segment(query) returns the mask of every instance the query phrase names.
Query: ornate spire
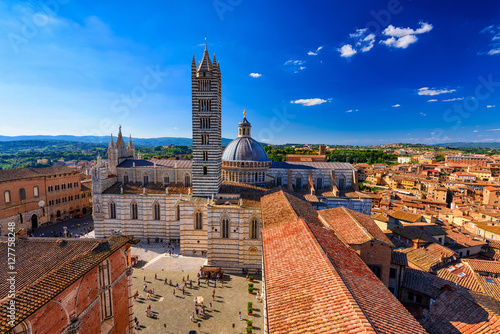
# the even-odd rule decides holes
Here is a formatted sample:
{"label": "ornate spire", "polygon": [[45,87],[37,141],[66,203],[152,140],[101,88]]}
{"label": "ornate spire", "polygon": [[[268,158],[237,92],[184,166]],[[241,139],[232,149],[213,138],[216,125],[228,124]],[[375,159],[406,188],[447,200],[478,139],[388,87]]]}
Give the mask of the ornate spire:
{"label": "ornate spire", "polygon": [[111,138],[110,142],[108,146],[110,148],[114,148],[115,146],[112,133],[111,134]]}
{"label": "ornate spire", "polygon": [[251,128],[251,124],[246,118],[246,108],[243,113],[244,116],[242,121],[239,123],[238,128],[238,136],[241,137],[249,137],[251,136],[250,132]]}

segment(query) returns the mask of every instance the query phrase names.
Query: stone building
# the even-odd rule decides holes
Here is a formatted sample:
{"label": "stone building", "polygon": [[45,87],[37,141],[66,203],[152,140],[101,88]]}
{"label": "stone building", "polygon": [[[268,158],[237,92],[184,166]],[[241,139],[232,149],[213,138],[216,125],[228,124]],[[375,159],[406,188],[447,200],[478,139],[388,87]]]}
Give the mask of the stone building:
{"label": "stone building", "polygon": [[261,268],[262,250],[261,234],[262,220],[261,197],[280,188],[307,199],[316,207],[329,208],[344,206],[367,214],[371,213],[371,199],[347,198],[344,194],[358,189],[357,172],[352,165],[344,163],[309,162],[272,162],[261,145],[251,137],[251,125],[245,116],[238,126],[238,137],[228,145],[222,154],[221,143],[221,76],[220,65],[215,59],[211,60],[205,47],[204,55],[198,65],[193,57],[192,78],[193,160],[147,160],[134,158],[132,152],[125,147],[120,130],[116,144],[112,139],[108,148],[110,158],[107,165],[100,161],[92,171],[93,212],[96,237],[107,237],[115,233],[130,234],[140,237],[154,237],[179,241],[181,254],[206,254],[209,265],[221,266],[226,270],[239,271],[243,268]]}
{"label": "stone building", "polygon": [[0,206],[0,235],[5,234],[8,222],[14,222],[18,228],[34,229],[45,223],[71,215],[91,213],[91,191],[81,180],[80,174],[68,167],[46,167],[48,168],[26,169],[27,168],[4,170],[0,171]]}
{"label": "stone building", "polygon": [[[4,283],[0,291],[1,308],[0,313],[0,332],[9,334],[26,333],[51,334],[74,333],[133,333],[133,305],[131,289],[131,275],[130,246],[137,242],[129,236],[113,236],[106,240],[63,238],[23,238],[21,233],[21,238],[16,240],[16,249],[17,255],[16,269],[19,274],[15,277],[15,297],[9,297],[8,284]],[[5,237],[0,243],[0,256],[6,264],[8,242]],[[3,282],[8,282],[9,275],[6,270],[1,270],[0,277]],[[15,312],[10,311],[11,299],[15,302]]]}

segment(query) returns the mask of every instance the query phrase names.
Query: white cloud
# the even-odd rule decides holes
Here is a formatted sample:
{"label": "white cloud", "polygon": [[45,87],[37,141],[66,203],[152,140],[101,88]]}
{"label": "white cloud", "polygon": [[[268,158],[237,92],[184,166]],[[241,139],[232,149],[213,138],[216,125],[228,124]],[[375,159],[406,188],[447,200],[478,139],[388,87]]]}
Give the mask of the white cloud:
{"label": "white cloud", "polygon": [[[491,37],[491,41],[489,45],[491,49],[486,53],[489,55],[493,55],[500,54],[500,26],[491,25],[481,30],[481,33],[489,34]],[[480,52],[479,54],[484,54],[484,52]]]}
{"label": "white cloud", "polygon": [[454,89],[433,89],[435,88],[430,89],[429,87],[423,87],[418,90],[418,95],[426,95],[433,96],[448,93],[456,92],[456,90]]}
{"label": "white cloud", "polygon": [[499,131],[500,131],[500,127],[499,129],[489,129],[486,131],[496,131],[494,132]]}
{"label": "white cloud", "polygon": [[480,132],[477,130],[472,131],[475,133]]}
{"label": "white cloud", "polygon": [[319,46],[315,51],[309,51],[307,54],[311,56],[317,56],[319,52],[319,51],[323,49],[323,46]]}
{"label": "white cloud", "polygon": [[172,129],[176,130],[179,128],[175,127]]}
{"label": "white cloud", "polygon": [[425,116],[426,116],[426,114],[421,112],[420,115]]}
{"label": "white cloud", "polygon": [[363,29],[356,29],[356,32],[350,34],[350,38],[357,38],[361,36],[366,33],[366,31],[369,29],[365,28]]}
{"label": "white cloud", "polygon": [[396,104],[391,106],[394,108],[400,107],[400,104]]}
{"label": "white cloud", "polygon": [[405,49],[410,45],[416,42],[419,39],[415,36],[413,35],[409,35],[398,38],[392,37],[386,40],[380,42],[388,46],[393,46],[393,47]]}
{"label": "white cloud", "polygon": [[262,76],[262,74],[258,73],[250,73],[249,76],[253,78],[258,78]]}
{"label": "white cloud", "polygon": [[426,102],[436,102],[439,100],[435,99],[430,99]]}
{"label": "white cloud", "polygon": [[319,105],[329,101],[332,99],[324,100],[326,99],[316,98],[313,98],[309,99],[301,99],[290,101],[290,103],[295,104],[299,104],[305,106],[310,106]]}
{"label": "white cloud", "polygon": [[485,107],[490,108],[495,108],[495,105],[488,105]]}
{"label": "white cloud", "polygon": [[430,23],[420,22],[420,28],[415,30],[410,28],[401,28],[390,25],[381,33],[389,38],[380,42],[380,43],[397,48],[406,49],[410,45],[418,41],[418,37],[415,35],[426,33],[432,30],[434,28]]}
{"label": "white cloud", "polygon": [[345,45],[344,45],[339,49],[337,50],[341,53],[341,57],[345,57],[347,58],[352,56],[357,53],[357,51],[353,49],[352,45],[348,44]]}
{"label": "white cloud", "polygon": [[350,113],[354,111],[351,109],[349,110],[347,110],[346,113]]}
{"label": "white cloud", "polygon": [[414,30],[410,28],[404,28],[394,27],[393,25],[389,25],[383,32],[384,35],[394,37],[404,37],[404,36],[420,34],[429,32],[433,29],[432,25],[424,22],[420,22],[420,28]]}
{"label": "white cloud", "polygon": [[303,66],[306,62],[307,61],[301,60],[289,60],[285,62],[284,65],[290,68],[294,73],[298,73],[300,71],[305,69],[307,67]]}
{"label": "white cloud", "polygon": [[459,101],[464,100],[464,98],[462,97],[458,97],[460,98],[454,98],[442,100],[444,102]]}
{"label": "white cloud", "polygon": [[284,65],[297,65],[297,66],[305,64],[305,61],[301,60],[289,60],[285,62]]}

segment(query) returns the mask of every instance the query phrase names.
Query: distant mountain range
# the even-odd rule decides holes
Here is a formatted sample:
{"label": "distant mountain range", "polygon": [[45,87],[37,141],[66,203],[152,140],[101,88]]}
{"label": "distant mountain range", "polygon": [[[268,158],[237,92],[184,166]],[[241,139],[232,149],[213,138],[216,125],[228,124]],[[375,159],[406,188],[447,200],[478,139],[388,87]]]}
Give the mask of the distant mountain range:
{"label": "distant mountain range", "polygon": [[[44,135],[25,135],[23,136],[0,136],[0,142],[11,141],[41,140],[65,141],[74,142],[90,143],[98,145],[105,145],[107,146],[110,140],[110,136],[83,136],[61,135],[56,136]],[[136,147],[151,147],[165,145],[192,146],[192,138],[172,137],[148,138],[133,138],[131,139]],[[233,139],[223,138],[221,141],[223,146],[228,145]],[[124,138],[126,143],[128,143],[128,138]],[[113,138],[116,142],[116,137]]]}
{"label": "distant mountain range", "polygon": [[447,143],[437,144],[437,146],[455,148],[487,148],[496,149],[500,148],[500,142],[454,142],[452,143]]}

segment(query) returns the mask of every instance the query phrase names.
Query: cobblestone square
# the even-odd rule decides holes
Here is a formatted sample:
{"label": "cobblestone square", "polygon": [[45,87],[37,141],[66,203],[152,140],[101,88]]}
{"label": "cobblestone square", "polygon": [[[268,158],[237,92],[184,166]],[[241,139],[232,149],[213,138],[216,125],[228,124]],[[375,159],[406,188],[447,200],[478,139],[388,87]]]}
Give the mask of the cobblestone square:
{"label": "cobblestone square", "polygon": [[[254,275],[254,285],[256,289],[252,295],[248,293],[248,282],[245,276],[225,274],[223,284],[218,283],[214,287],[214,281],[210,280],[208,286],[205,279],[201,279],[198,287],[197,275],[199,268],[206,262],[205,258],[180,256],[176,248],[171,256],[160,245],[146,245],[142,243],[133,247],[132,254],[142,254],[142,258],[150,260],[142,264],[142,268],[134,268],[132,293],[139,292],[139,296],[134,303],[134,312],[139,322],[140,328],[137,333],[240,333],[246,333],[246,320],[253,320],[253,333],[263,333],[263,303],[257,300],[257,290],[260,295],[262,286],[260,275]],[[207,310],[204,316],[195,316],[192,322],[189,317],[195,313],[195,304],[194,299],[199,296],[203,297]],[[247,315],[247,302],[253,302],[253,315]],[[154,315],[153,319],[146,316],[146,308],[150,305]],[[184,295],[181,289],[184,279],[188,282],[188,275],[193,285],[186,284]],[[146,290],[154,289],[154,295],[147,299],[147,293],[144,289],[144,285],[148,286]],[[241,311],[241,321],[237,313]],[[211,297],[215,289],[215,298]],[[164,284],[166,277],[168,284]],[[179,288],[174,287],[179,283]]]}

